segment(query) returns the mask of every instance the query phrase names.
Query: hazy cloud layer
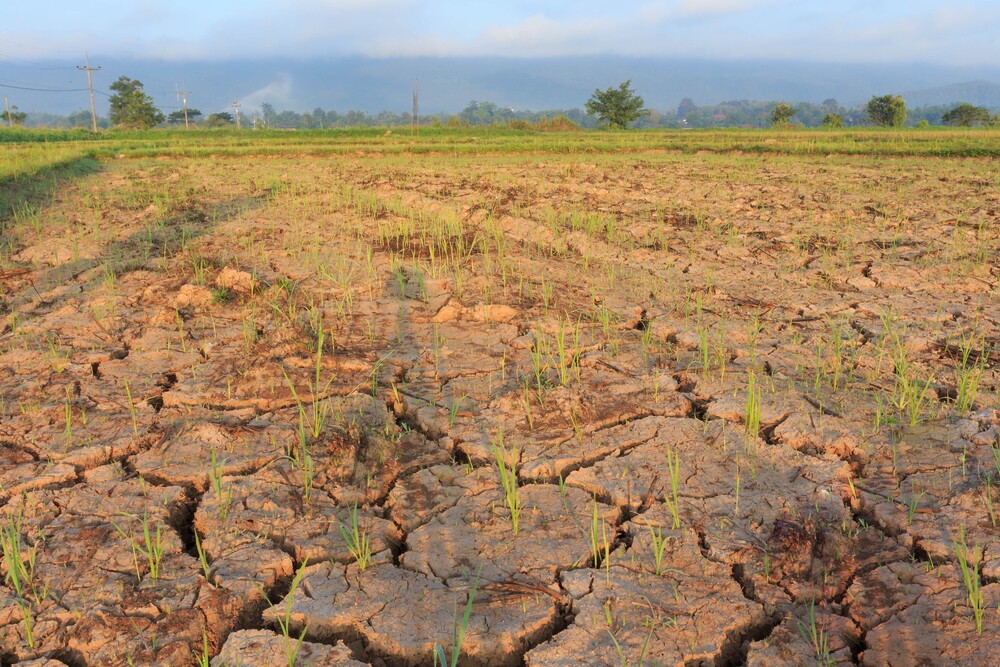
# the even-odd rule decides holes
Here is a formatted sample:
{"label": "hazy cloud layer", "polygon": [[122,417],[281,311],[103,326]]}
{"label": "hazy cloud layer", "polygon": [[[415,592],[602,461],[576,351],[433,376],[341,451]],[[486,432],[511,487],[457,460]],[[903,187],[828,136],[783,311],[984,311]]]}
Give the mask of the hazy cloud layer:
{"label": "hazy cloud layer", "polygon": [[1000,8],[994,0],[966,0],[947,4],[922,0],[854,0],[799,2],[792,0],[658,0],[612,3],[591,0],[534,2],[471,3],[463,0],[245,0],[238,4],[176,0],[172,2],[93,0],[83,5],[62,0],[54,3],[15,3],[6,8],[0,35],[0,58],[79,58],[86,49],[93,54],[177,60],[224,60],[249,57],[396,56],[506,56],[525,57],[608,54],[722,59],[765,58],[822,61],[936,62],[950,64],[982,64],[1000,62]]}

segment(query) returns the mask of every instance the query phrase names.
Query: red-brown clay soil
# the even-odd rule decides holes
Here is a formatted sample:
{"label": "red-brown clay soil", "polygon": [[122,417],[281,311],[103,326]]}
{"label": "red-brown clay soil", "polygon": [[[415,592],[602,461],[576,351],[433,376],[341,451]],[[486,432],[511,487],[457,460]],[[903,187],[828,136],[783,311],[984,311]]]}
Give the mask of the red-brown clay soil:
{"label": "red-brown clay soil", "polygon": [[1000,194],[995,163],[968,160],[670,155],[591,156],[162,158],[108,160],[96,174],[61,183],[39,206],[37,225],[5,225],[10,261],[0,273],[0,506],[6,559],[0,566],[0,662],[5,665],[288,665],[417,665],[431,665],[438,646],[450,658],[459,635],[463,665],[885,665],[1000,664],[1000,414],[997,403],[1000,356]]}

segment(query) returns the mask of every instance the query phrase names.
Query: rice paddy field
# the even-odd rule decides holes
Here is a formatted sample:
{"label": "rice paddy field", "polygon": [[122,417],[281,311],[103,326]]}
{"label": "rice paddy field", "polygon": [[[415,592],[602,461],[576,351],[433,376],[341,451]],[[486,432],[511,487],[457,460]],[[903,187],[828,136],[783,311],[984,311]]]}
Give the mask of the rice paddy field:
{"label": "rice paddy field", "polygon": [[0,664],[25,666],[212,665],[547,666],[1000,664],[1000,134],[990,130],[879,131],[553,132],[426,129],[406,131],[90,133],[4,130],[0,144]]}

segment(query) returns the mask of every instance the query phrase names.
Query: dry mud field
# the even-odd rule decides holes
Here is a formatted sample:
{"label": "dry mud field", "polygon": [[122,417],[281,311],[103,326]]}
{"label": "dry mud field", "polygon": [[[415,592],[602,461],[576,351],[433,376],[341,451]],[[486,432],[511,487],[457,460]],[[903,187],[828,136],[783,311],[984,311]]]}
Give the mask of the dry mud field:
{"label": "dry mud field", "polygon": [[4,665],[431,665],[437,655],[464,665],[1000,665],[1000,370],[999,178],[995,162],[970,159],[648,153],[562,154],[137,157],[89,161],[18,204],[3,223],[2,330],[0,337],[0,573],[0,662]]}

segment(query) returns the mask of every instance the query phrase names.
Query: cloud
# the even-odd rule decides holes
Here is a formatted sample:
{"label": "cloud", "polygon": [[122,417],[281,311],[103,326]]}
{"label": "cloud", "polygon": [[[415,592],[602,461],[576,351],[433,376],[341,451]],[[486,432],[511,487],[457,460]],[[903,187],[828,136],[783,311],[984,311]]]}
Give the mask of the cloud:
{"label": "cloud", "polygon": [[495,3],[442,0],[244,0],[237,12],[227,3],[206,3],[202,0],[174,0],[166,5],[158,0],[93,0],[95,11],[55,16],[28,3],[16,3],[0,34],[3,51],[22,58],[78,58],[88,49],[93,57],[121,56],[178,61],[280,57],[309,58],[357,55],[376,57],[407,56],[499,56],[532,57],[616,54],[626,56],[692,57],[710,59],[774,58],[810,61],[833,60],[897,62],[918,60],[955,64],[994,64],[1000,57],[1000,43],[993,34],[1000,20],[1000,9],[993,0],[963,0],[936,6],[928,0],[841,0],[840,4],[782,0],[651,0],[613,5],[597,0],[509,0]]}
{"label": "cloud", "polygon": [[241,97],[240,102],[244,109],[258,108],[265,102],[272,104],[277,108],[291,108],[293,104],[292,93],[293,86],[291,77],[287,74],[282,74],[279,78],[252,92]]}
{"label": "cloud", "polygon": [[153,0],[141,0],[143,1],[133,3],[129,8],[120,15],[118,22],[123,25],[146,24],[151,24],[162,23],[168,20],[176,17],[176,13],[171,9],[169,3],[158,2]]}
{"label": "cloud", "polygon": [[330,12],[378,12],[403,9],[414,4],[412,0],[284,0],[285,11],[317,11],[325,13]]}
{"label": "cloud", "polygon": [[681,0],[676,7],[676,15],[683,18],[706,17],[725,15],[745,11],[752,8],[755,3],[750,0]]}
{"label": "cloud", "polygon": [[482,32],[477,42],[478,47],[492,54],[513,56],[534,55],[532,56],[576,54],[590,52],[598,45],[604,46],[609,38],[609,22],[600,18],[562,21],[554,20],[542,14],[536,14],[517,24],[490,28]]}

